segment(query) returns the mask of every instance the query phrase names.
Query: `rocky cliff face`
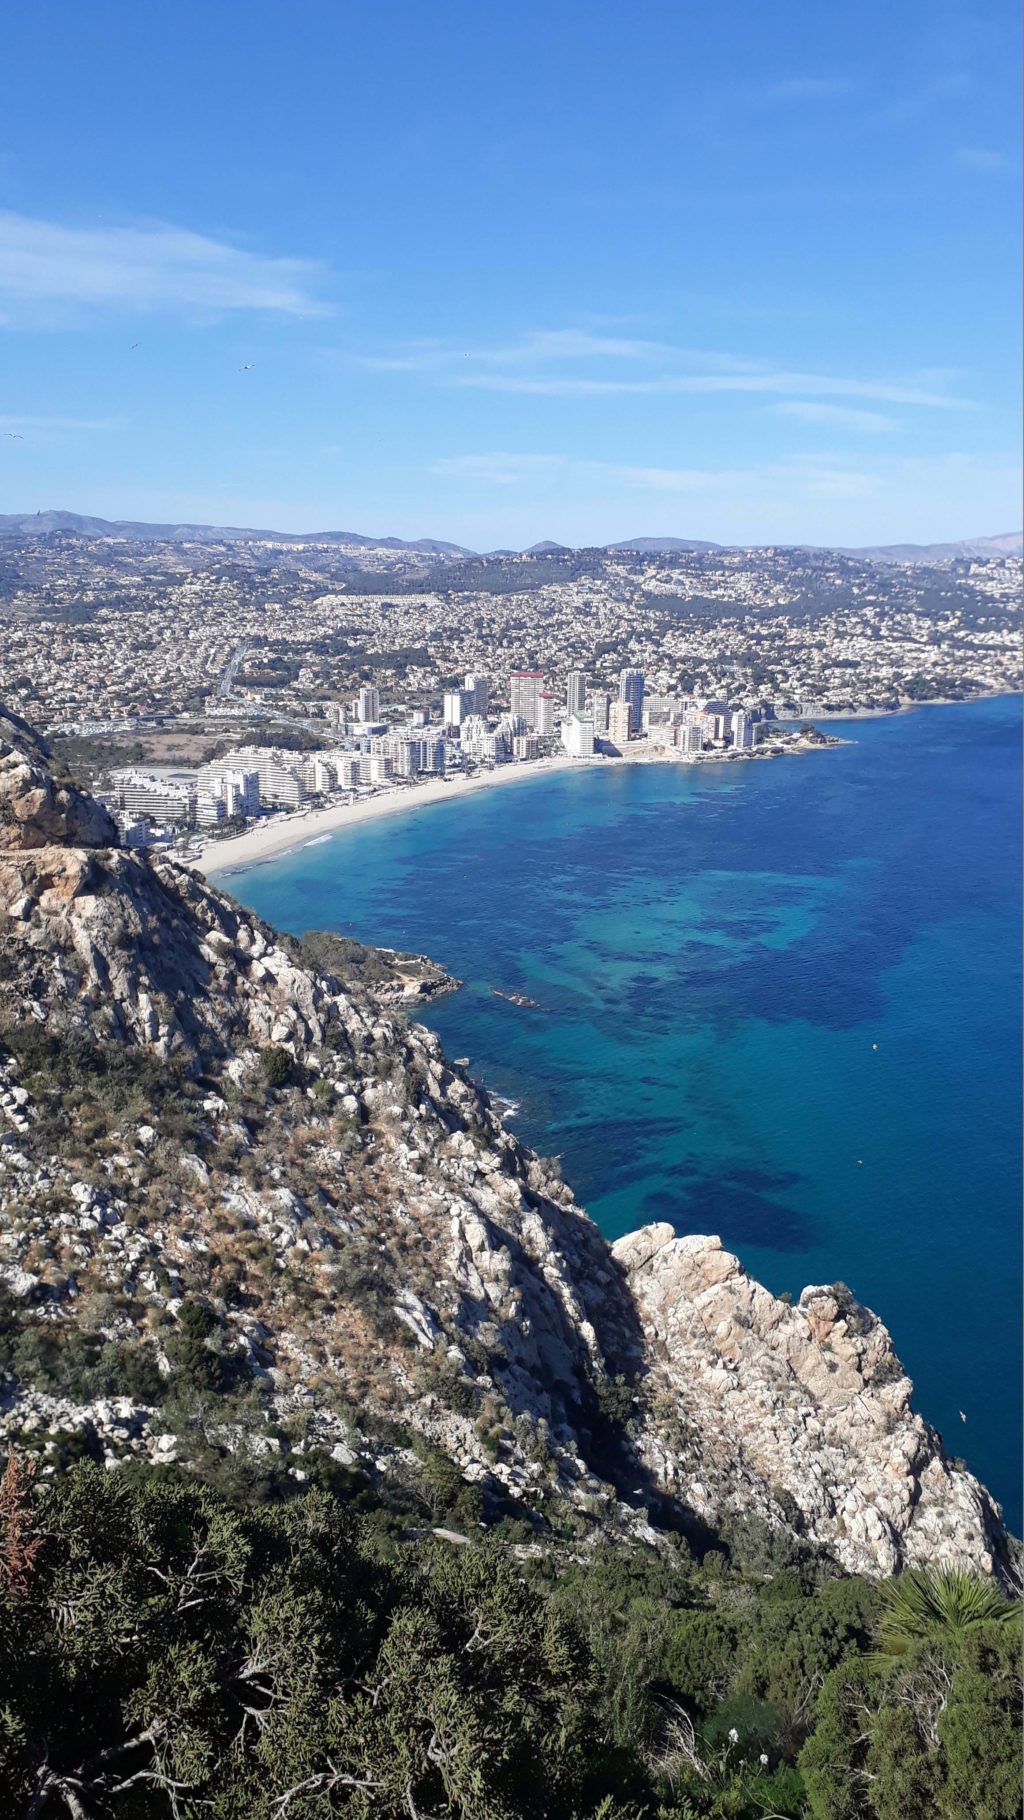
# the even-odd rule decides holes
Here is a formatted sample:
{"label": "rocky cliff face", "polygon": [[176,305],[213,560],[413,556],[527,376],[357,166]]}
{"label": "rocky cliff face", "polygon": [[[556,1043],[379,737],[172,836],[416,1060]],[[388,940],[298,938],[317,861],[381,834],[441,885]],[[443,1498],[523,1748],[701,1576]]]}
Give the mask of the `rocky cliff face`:
{"label": "rocky cliff face", "polygon": [[322,943],[317,964],[197,876],[171,862],[117,849],[112,824],[91,800],[51,777],[42,746],[22,723],[0,717],[0,1276],[3,1280],[4,1429],[54,1454],[73,1436],[107,1457],[198,1458],[212,1447],[249,1456],[281,1455],[293,1473],[324,1452],[376,1475],[420,1472],[425,1443],[454,1461],[467,1481],[541,1524],[554,1507],[571,1508],[583,1534],[611,1526],[653,1541],[664,1524],[720,1526],[751,1517],[868,1574],[928,1561],[1000,1572],[1006,1544],[997,1508],[910,1406],[911,1390],[884,1327],[845,1290],[810,1288],[792,1308],[749,1279],[716,1238],[677,1238],[669,1226],[650,1226],[609,1247],[552,1168],[506,1133],[484,1093],[444,1056],[436,1038],[394,1010],[395,982],[353,977]]}

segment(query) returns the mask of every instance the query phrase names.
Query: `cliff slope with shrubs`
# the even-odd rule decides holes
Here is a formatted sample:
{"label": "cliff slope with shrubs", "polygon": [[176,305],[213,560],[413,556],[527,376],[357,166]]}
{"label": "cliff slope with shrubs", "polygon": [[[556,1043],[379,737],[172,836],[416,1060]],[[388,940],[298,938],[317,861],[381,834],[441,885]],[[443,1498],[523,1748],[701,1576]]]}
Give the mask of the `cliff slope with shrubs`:
{"label": "cliff slope with shrubs", "polygon": [[510,1136],[484,1093],[398,1005],[395,962],[357,966],[351,946],[323,934],[305,946],[278,934],[180,864],[118,847],[115,828],[98,805],[51,771],[43,743],[17,718],[0,715],[0,1353],[4,1374],[2,1430],[49,1469],[85,1453],[101,1461],[179,1462],[221,1489],[267,1492],[336,1471],[407,1488],[469,1529],[483,1516],[515,1519],[526,1542],[567,1526],[584,1550],[620,1536],[657,1545],[659,1536],[726,1537],[747,1527],[869,1577],[922,1565],[1003,1576],[1008,1550],[998,1508],[918,1414],[886,1328],[841,1285],[807,1288],[792,1307],[753,1282],[717,1240],[650,1226],[609,1247],[552,1166]]}

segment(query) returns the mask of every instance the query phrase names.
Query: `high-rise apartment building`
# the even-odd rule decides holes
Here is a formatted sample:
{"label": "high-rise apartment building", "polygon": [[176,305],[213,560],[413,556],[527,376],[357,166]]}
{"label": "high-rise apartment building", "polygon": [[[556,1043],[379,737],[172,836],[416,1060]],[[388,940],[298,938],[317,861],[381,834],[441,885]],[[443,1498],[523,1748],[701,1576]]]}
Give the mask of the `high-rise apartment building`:
{"label": "high-rise apartment building", "polygon": [[307,798],[308,788],[303,773],[303,757],[299,754],[281,749],[249,746],[241,748],[199,769],[199,788],[207,790],[212,779],[234,770],[257,773],[259,781],[259,797],[261,802],[295,806]]}
{"label": "high-rise apartment building", "polygon": [[754,746],[755,740],[755,725],[744,711],[734,711],[731,717],[732,744],[735,749],[748,749]]}
{"label": "high-rise apartment building", "polygon": [[552,693],[541,690],[538,694],[535,727],[539,737],[551,737],[554,732],[554,714],[556,702],[555,697]]}
{"label": "high-rise apartment building", "polygon": [[197,802],[197,782],[193,776],[179,782],[130,770],[113,773],[117,809],[122,817],[144,818],[161,825],[188,827],[194,822]]}
{"label": "high-rise apartment building", "polygon": [[568,672],[566,692],[566,710],[569,715],[582,714],[585,708],[587,685],[587,679],[584,672],[577,670]]}
{"label": "high-rise apartment building", "polygon": [[467,711],[486,718],[489,706],[489,680],[487,676],[479,673],[467,673],[464,678],[464,692],[472,698]]}
{"label": "high-rise apartment building", "polygon": [[510,678],[510,702],[512,715],[523,719],[527,728],[538,730],[538,699],[544,684],[544,672],[535,670],[512,670]]}
{"label": "high-rise apartment building", "polygon": [[605,691],[592,691],[588,699],[587,707],[594,721],[595,733],[599,736],[605,735],[608,731],[608,719],[611,696]]}
{"label": "high-rise apartment building", "polygon": [[453,689],[444,691],[442,717],[445,725],[451,727],[460,727],[468,714],[478,712],[473,705],[472,696],[468,690]]}
{"label": "high-rise apartment building", "polygon": [[591,717],[577,712],[565,716],[562,722],[561,731],[562,744],[568,755],[575,757],[591,757],[594,752],[594,723]]}
{"label": "high-rise apartment building", "polygon": [[642,729],[645,688],[645,674],[639,669],[628,668],[621,671],[619,686],[619,700],[629,703],[632,709],[632,731],[638,733]]}
{"label": "high-rise apartment building", "polygon": [[373,686],[360,687],[357,705],[357,716],[360,722],[373,724],[379,722],[380,716],[380,697],[379,690]]}
{"label": "high-rise apartment building", "polygon": [[628,743],[632,727],[632,704],[625,699],[610,703],[608,718],[608,736],[613,744],[620,749]]}

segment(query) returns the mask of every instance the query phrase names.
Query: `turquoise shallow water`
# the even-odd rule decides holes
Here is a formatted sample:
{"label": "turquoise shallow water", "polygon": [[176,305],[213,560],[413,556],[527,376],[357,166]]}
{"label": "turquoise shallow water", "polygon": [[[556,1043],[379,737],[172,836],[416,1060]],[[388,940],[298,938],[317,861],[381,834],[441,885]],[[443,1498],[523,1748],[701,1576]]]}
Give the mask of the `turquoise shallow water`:
{"label": "turquoise shallow water", "polygon": [[[843,1278],[888,1322],[917,1387],[916,1404],[991,1487],[1020,1529],[1020,701],[1004,699],[837,726],[850,745],[768,764],[566,772],[379,822],[221,881],[280,928],[335,927],[364,939],[430,953],[467,983],[426,1015],[454,1056],[469,1056],[478,1078],[519,1105],[514,1128],[542,1153],[560,1153],[568,1180],[609,1237],[651,1219],[670,1219],[680,1231],[716,1231],[774,1291]],[[532,996],[543,1010],[524,1010],[492,996],[492,985]]]}

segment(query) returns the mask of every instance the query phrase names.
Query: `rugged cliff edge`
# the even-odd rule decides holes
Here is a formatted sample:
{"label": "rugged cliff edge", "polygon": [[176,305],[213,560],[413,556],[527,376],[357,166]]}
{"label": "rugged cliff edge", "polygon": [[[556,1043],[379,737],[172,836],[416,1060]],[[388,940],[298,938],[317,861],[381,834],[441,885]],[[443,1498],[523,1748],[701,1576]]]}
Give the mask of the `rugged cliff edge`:
{"label": "rugged cliff edge", "polygon": [[1007,1543],[997,1506],[910,1406],[911,1389],[883,1325],[840,1286],[808,1288],[791,1307],[751,1280],[715,1237],[676,1237],[670,1226],[649,1226],[609,1247],[556,1173],[505,1130],[485,1094],[445,1058],[437,1038],[395,1011],[396,988],[353,973],[323,937],[315,960],[177,863],[118,848],[115,828],[93,800],[52,776],[43,745],[25,724],[0,712],[0,1268],[5,1379],[2,1430],[56,1456],[73,1441],[107,1457],[197,1458],[213,1447],[247,1458],[286,1457],[293,1473],[315,1455],[382,1475],[420,1471],[426,1443],[455,1463],[468,1483],[542,1521],[553,1500],[570,1503],[583,1526],[653,1537],[659,1526],[758,1519],[870,1575],[925,1562],[1002,1573]]}

